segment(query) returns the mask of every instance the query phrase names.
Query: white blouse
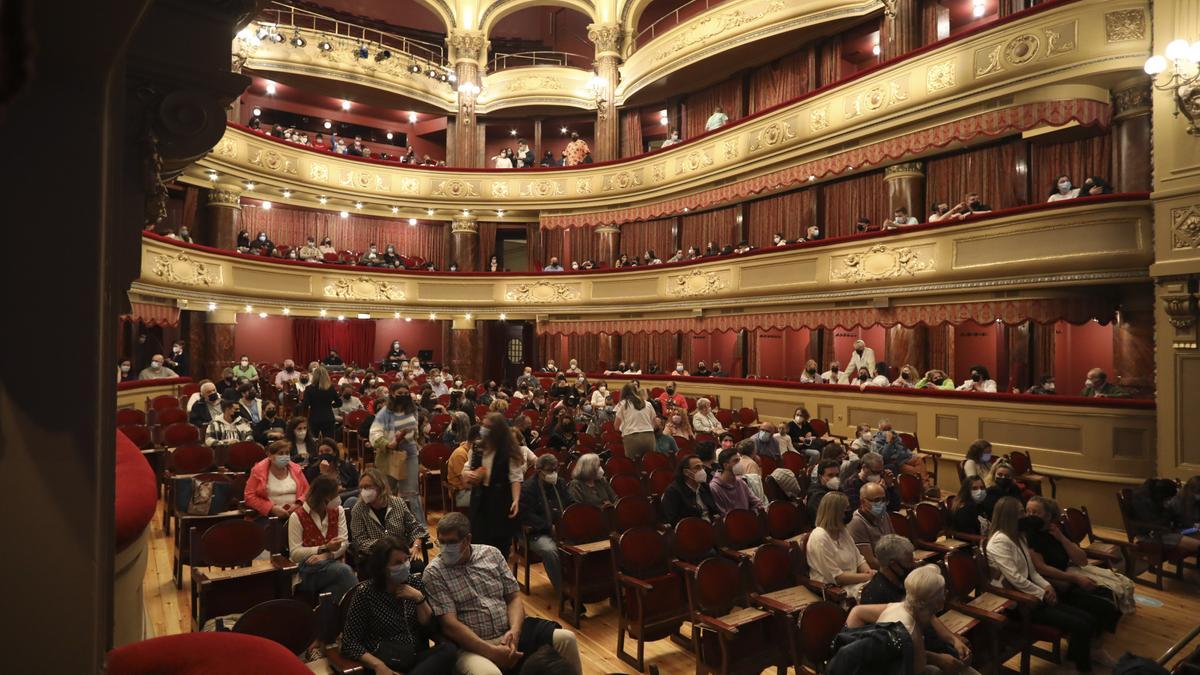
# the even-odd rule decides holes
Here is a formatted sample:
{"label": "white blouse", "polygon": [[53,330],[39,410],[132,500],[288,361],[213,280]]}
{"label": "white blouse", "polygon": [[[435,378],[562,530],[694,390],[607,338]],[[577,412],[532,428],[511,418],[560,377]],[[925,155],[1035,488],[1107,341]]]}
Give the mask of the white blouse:
{"label": "white blouse", "polygon": [[836,577],[845,573],[856,573],[860,566],[865,563],[865,559],[855,544],[848,530],[844,529],[836,540],[824,528],[816,527],[809,536],[806,547],[806,555],[812,578],[823,583],[837,584]]}
{"label": "white blouse", "polygon": [[287,476],[282,479],[276,478],[274,474],[268,468],[267,493],[269,498],[274,505],[281,506],[296,503],[297,486],[295,480],[289,471]]}

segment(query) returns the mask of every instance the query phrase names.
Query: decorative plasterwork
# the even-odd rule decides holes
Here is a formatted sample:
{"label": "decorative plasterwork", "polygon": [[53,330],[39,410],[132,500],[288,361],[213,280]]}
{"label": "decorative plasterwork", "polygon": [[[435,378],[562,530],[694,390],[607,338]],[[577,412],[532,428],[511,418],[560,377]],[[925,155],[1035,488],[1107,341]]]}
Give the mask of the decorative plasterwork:
{"label": "decorative plasterwork", "polygon": [[574,301],[579,299],[581,294],[578,286],[540,280],[534,282],[511,285],[506,292],[505,297],[509,302],[528,304],[547,304]]}
{"label": "decorative plasterwork", "polygon": [[1041,29],[1040,33],[1033,31],[1026,32],[1002,42],[997,42],[976,50],[974,54],[974,73],[976,78],[991,75],[1038,60],[1074,51],[1078,48],[1077,34],[1079,21],[1072,20],[1055,24]]}
{"label": "decorative plasterwork", "polygon": [[597,56],[608,54],[620,54],[622,33],[619,25],[615,23],[595,23],[587,25],[587,38],[594,45]]}
{"label": "decorative plasterwork", "polygon": [[328,297],[342,299],[402,301],[407,297],[401,285],[383,280],[378,280],[363,276],[358,277],[334,279],[324,287],[324,295]]}
{"label": "decorative plasterwork", "polygon": [[676,34],[670,34],[665,44],[655,47],[654,59],[659,62],[664,62],[678,52],[748,24],[782,11],[786,6],[785,0],[770,0],[760,12],[751,14],[746,10],[740,8],[709,15],[687,24]]}
{"label": "decorative plasterwork", "polygon": [[211,266],[203,262],[195,260],[185,252],[174,255],[157,254],[154,260],[153,274],[168,283],[196,286],[220,286],[222,282],[221,268],[216,265]]}
{"label": "decorative plasterwork", "polygon": [[708,149],[690,151],[685,155],[676,159],[675,166],[675,173],[676,175],[698,171],[698,170],[712,165],[714,160]]}
{"label": "decorative plasterwork", "polygon": [[779,144],[782,142],[794,139],[796,135],[791,126],[787,121],[773,122],[757,132],[750,143],[749,150],[754,151],[764,147],[771,147]]}
{"label": "decorative plasterwork", "polygon": [[468,181],[457,179],[448,179],[450,180],[435,181],[432,193],[435,196],[442,196],[452,198],[478,197],[479,193],[478,186],[476,181]]}
{"label": "decorative plasterwork", "polygon": [[1146,38],[1146,15],[1142,9],[1128,9],[1104,13],[1106,41],[1111,43],[1124,41],[1139,40]]}
{"label": "decorative plasterwork", "polygon": [[272,149],[251,146],[250,164],[277,173],[293,176],[298,175],[296,159],[278,152]]}
{"label": "decorative plasterwork", "polygon": [[210,206],[237,208],[241,208],[240,197],[242,193],[242,189],[223,187],[215,187],[208,190],[206,203]]}
{"label": "decorative plasterwork", "polygon": [[620,171],[616,173],[605,175],[602,180],[602,190],[606,192],[616,190],[626,190],[632,187],[640,186],[643,182],[639,171]]}
{"label": "decorative plasterwork", "polygon": [[480,63],[483,56],[485,47],[488,41],[482,31],[474,30],[455,30],[450,32],[447,41],[450,51],[451,61],[456,63],[465,60]]}
{"label": "decorative plasterwork", "polygon": [[682,275],[668,277],[666,291],[669,295],[679,297],[686,297],[708,295],[716,295],[726,287],[725,283],[717,272],[696,269]]}
{"label": "decorative plasterwork", "polygon": [[1171,209],[1171,218],[1173,238],[1173,248],[1177,249],[1194,248],[1200,247],[1200,204],[1179,208]]}
{"label": "decorative plasterwork", "polygon": [[914,276],[920,272],[932,271],[934,267],[933,261],[921,255],[916,251],[907,247],[892,247],[886,244],[877,244],[863,252],[853,253],[839,259],[835,258],[832,262],[831,279],[854,283]]}
{"label": "decorative plasterwork", "polygon": [[1164,312],[1173,330],[1170,339],[1172,348],[1178,350],[1195,350],[1198,346],[1198,337],[1197,324],[1199,320],[1195,279],[1184,277],[1171,277],[1159,280],[1161,287],[1159,294]]}
{"label": "decorative plasterwork", "polygon": [[476,218],[472,216],[456,216],[451,223],[450,232],[453,234],[478,234],[478,223]]}
{"label": "decorative plasterwork", "polygon": [[955,61],[949,61],[941,63],[931,65],[927,71],[926,80],[926,88],[928,94],[955,86]]}
{"label": "decorative plasterwork", "polygon": [[532,198],[543,199],[563,196],[565,192],[562,180],[539,179],[527,182],[522,185],[520,196],[524,198]]}
{"label": "decorative plasterwork", "polygon": [[1152,105],[1152,91],[1149,77],[1144,83],[1114,92],[1113,96],[1114,118],[1122,118],[1141,113],[1149,113]]}
{"label": "decorative plasterwork", "polygon": [[910,162],[903,162],[889,166],[884,168],[884,180],[895,178],[914,176],[924,177],[924,169],[922,161],[912,161]]}

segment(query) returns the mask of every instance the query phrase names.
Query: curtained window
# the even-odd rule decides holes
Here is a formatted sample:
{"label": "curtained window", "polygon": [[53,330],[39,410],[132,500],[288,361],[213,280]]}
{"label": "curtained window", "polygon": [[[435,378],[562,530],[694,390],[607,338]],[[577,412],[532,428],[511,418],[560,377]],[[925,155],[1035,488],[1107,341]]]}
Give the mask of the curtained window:
{"label": "curtained window", "polygon": [[[1017,137],[1001,143],[927,160],[926,165],[926,205],[931,210],[936,201],[946,201],[952,206],[962,200],[968,191],[979,191],[983,201],[994,209],[1008,208],[1029,203],[1026,187],[1027,168],[1025,157],[1025,141]],[[923,223],[927,218],[927,214],[915,214]]]}
{"label": "curtained window", "polygon": [[327,355],[330,348],[335,348],[346,362],[364,365],[373,362],[376,330],[375,322],[371,320],[348,319],[343,321],[308,318],[296,318],[292,320],[293,342],[293,357],[297,363],[303,367],[311,361],[319,360]]}
{"label": "curtained window", "polygon": [[803,95],[814,88],[815,68],[815,52],[812,46],[807,46],[794,53],[754,69],[749,79],[749,115]]}
{"label": "curtained window", "polygon": [[620,359],[628,363],[636,361],[644,372],[650,362],[656,362],[661,372],[668,372],[673,368],[676,361],[681,360],[683,356],[680,352],[680,342],[678,334],[656,335],[642,333],[622,335],[620,341]]}
{"label": "curtained window", "polygon": [[686,250],[690,246],[696,246],[703,250],[711,240],[720,248],[737,244],[740,238],[740,226],[736,221],[737,211],[736,206],[686,215],[681,218],[680,237],[680,247]]}
{"label": "curtained window", "polygon": [[666,218],[657,220],[632,222],[621,225],[621,248],[623,252],[631,257],[640,256],[648,250],[652,250],[660,259],[665,261],[673,255],[676,249],[674,232],[675,218]]}
{"label": "curtained window", "polygon": [[1112,154],[1111,135],[1107,133],[1089,137],[1049,143],[1030,143],[1032,202],[1044,201],[1055,187],[1057,175],[1064,174],[1069,175],[1075,186],[1081,185],[1088,176],[1099,176],[1107,180],[1111,178],[1111,160]]}
{"label": "curtained window", "polygon": [[[478,228],[479,232],[478,247],[479,262],[478,263],[480,271],[489,271],[488,262],[491,256],[495,254],[497,233],[497,223],[491,222],[478,222]],[[461,268],[465,268],[462,261],[458,261]]]}
{"label": "curtained window", "polygon": [[241,226],[253,235],[263,230],[276,245],[298,246],[303,245],[307,236],[315,236],[318,242],[324,237],[330,237],[334,246],[340,250],[365,251],[373,241],[382,251],[387,244],[394,244],[398,253],[410,257],[418,257],[435,263],[439,269],[445,269],[448,231],[447,227],[441,223],[423,222],[413,227],[402,221],[352,214],[342,219],[338,213],[312,210],[304,210],[276,207],[268,210],[248,205],[241,212]]}
{"label": "curtained window", "polygon": [[814,189],[805,189],[750,202],[747,206],[746,215],[748,222],[748,238],[751,245],[757,247],[765,247],[773,245],[773,235],[778,232],[783,232],[786,239],[794,240],[804,235],[810,223],[808,219],[813,211],[816,193]]}
{"label": "curtained window", "polygon": [[644,144],[642,133],[641,112],[639,108],[622,110],[621,115],[621,143],[620,156],[624,158],[638,155],[644,152]]}
{"label": "curtained window", "polygon": [[598,247],[597,236],[591,227],[579,227],[577,228],[563,228],[541,229],[541,235],[542,247],[540,264],[544,266],[551,257],[558,256],[564,268],[570,269],[570,262],[581,262],[589,258],[594,260],[600,267],[610,267],[614,261],[599,260],[596,258]]}
{"label": "curtained window", "polygon": [[829,183],[821,187],[825,216],[822,235],[826,238],[845,236],[857,233],[855,227],[858,217],[863,216],[869,218],[873,226],[879,227],[888,214],[888,205],[886,192],[881,171]]}
{"label": "curtained window", "polygon": [[730,122],[734,122],[744,116],[742,90],[742,78],[738,76],[713,85],[703,90],[687,96],[684,103],[684,123],[681,133],[682,138],[687,139],[705,133],[705,123],[718,105],[722,107]]}

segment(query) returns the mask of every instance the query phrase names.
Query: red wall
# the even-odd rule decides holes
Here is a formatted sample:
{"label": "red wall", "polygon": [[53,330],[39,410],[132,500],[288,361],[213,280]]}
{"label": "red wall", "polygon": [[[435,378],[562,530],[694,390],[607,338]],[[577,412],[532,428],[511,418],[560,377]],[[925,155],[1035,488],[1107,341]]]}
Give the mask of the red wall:
{"label": "red wall", "polygon": [[[1113,325],[1090,322],[1080,325],[1074,325],[1060,321],[1054,326],[1055,338],[1055,361],[1054,366],[1057,391],[1066,394],[1076,394],[1083,389],[1087,373],[1091,368],[1100,367],[1113,379]],[[1033,373],[1035,379],[1041,376],[1037,373]]]}
{"label": "red wall", "polygon": [[442,343],[443,329],[443,321],[431,321],[426,318],[421,319],[415,318],[410,322],[400,319],[376,319],[375,360],[381,360],[387,352],[393,340],[400,340],[401,345],[410,356],[416,356],[419,350],[428,349],[433,350],[433,361],[443,363],[445,354]]}
{"label": "red wall", "polygon": [[[239,313],[235,333],[235,358],[247,353],[254,362],[280,363],[287,358],[293,358],[292,318],[274,315],[262,319],[256,314]],[[433,349],[433,361],[442,362],[445,354],[442,342],[442,321],[432,321],[414,318],[411,322],[393,319],[375,319],[376,333],[374,359],[379,362],[389,349],[392,340],[399,339],[408,353],[415,356],[420,349]]]}
{"label": "red wall", "polygon": [[1001,345],[1005,335],[998,324],[981,325],[972,323],[967,323],[955,327],[954,362],[952,376],[958,384],[968,378],[972,366],[981,365],[988,369],[989,373],[997,383],[999,389],[1003,390],[1007,384],[1000,375]]}

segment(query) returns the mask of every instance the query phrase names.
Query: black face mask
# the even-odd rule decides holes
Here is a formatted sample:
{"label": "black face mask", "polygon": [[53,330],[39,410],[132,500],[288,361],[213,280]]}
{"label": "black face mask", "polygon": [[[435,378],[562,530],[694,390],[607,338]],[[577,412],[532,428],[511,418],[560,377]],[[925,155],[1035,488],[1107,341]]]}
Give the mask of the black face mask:
{"label": "black face mask", "polygon": [[837,374],[839,372],[839,368],[835,366],[834,366],[830,368],[830,372],[833,374]]}
{"label": "black face mask", "polygon": [[286,367],[285,368],[286,372],[291,373],[295,371],[295,370],[294,366],[288,366]]}
{"label": "black face mask", "polygon": [[994,485],[999,488],[1003,489],[1007,489],[1012,483],[1012,477],[996,477],[994,480]]}
{"label": "black face mask", "polygon": [[668,395],[674,395],[676,389],[669,387],[665,390]]}
{"label": "black face mask", "polygon": [[346,401],[350,401],[352,397],[352,395],[347,393],[348,394],[343,394],[342,398]]}
{"label": "black face mask", "polygon": [[1044,526],[1044,522],[1040,517],[1034,516],[1023,516],[1018,522],[1018,529],[1023,533],[1030,534],[1038,532],[1042,530]]}
{"label": "black face mask", "polygon": [[978,373],[972,373],[971,379],[975,382],[979,382],[982,381],[982,376]]}
{"label": "black face mask", "polygon": [[910,380],[911,378],[911,374],[907,372],[903,372],[901,376],[903,380]]}
{"label": "black face mask", "polygon": [[213,392],[206,397],[208,401],[212,402],[216,402],[220,397],[218,393],[214,392]]}
{"label": "black face mask", "polygon": [[408,407],[412,405],[413,398],[411,394],[403,394],[392,397],[397,405],[404,407]]}
{"label": "black face mask", "polygon": [[858,381],[867,381],[868,379],[868,375],[866,374],[860,374],[858,379],[860,380]]}
{"label": "black face mask", "polygon": [[816,374],[816,369],[814,368],[810,368],[806,371],[810,376]]}
{"label": "black face mask", "polygon": [[275,417],[276,413],[275,409],[267,409],[264,414],[266,418],[270,419]]}

